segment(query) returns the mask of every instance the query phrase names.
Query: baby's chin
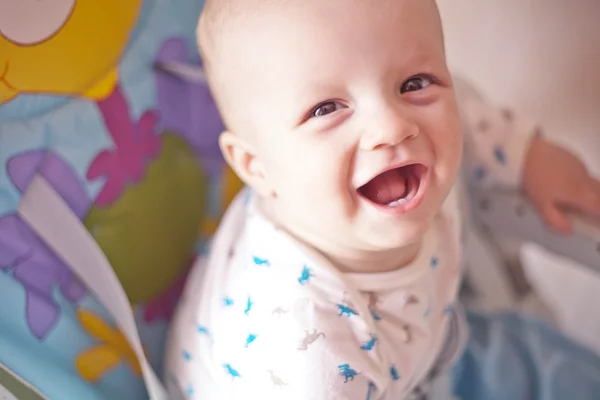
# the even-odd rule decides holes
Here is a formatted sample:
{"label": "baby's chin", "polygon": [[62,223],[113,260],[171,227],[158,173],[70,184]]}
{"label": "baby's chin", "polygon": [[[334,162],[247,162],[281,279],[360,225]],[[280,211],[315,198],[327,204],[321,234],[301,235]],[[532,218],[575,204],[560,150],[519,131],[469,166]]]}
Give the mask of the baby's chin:
{"label": "baby's chin", "polygon": [[357,240],[363,243],[359,246],[366,249],[374,251],[387,251],[410,246],[421,241],[424,236],[431,227],[433,218],[404,221],[398,221],[388,224],[382,224],[379,228],[366,230],[363,232],[357,232]]}

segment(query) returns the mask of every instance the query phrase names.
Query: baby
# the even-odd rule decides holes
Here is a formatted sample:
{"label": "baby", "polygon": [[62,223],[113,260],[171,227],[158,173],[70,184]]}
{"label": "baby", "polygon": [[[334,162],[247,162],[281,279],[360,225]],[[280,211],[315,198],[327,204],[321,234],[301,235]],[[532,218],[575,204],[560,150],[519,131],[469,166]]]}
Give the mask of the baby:
{"label": "baby", "polygon": [[[539,137],[535,126],[489,107],[467,88],[458,93],[462,123],[459,114],[453,81],[446,65],[442,29],[434,0],[207,0],[199,25],[199,42],[207,76],[228,130],[221,135],[220,145],[226,160],[249,188],[232,203],[206,255],[191,275],[170,335],[167,359],[167,381],[170,391],[191,399],[281,399],[285,400],[451,398],[457,384],[451,382],[450,371],[464,353],[466,344],[483,336],[469,336],[469,323],[456,299],[461,277],[458,209],[453,189],[461,164],[463,147],[467,152],[467,174],[482,184],[522,185],[548,221],[561,230],[569,228],[557,204],[566,203],[594,213],[600,211],[598,185],[575,157]],[[531,399],[533,389],[507,395],[495,387],[489,391],[501,397],[481,397],[482,391],[470,390],[472,398]],[[473,376],[472,388],[484,387],[489,377]],[[598,359],[586,357],[585,367],[600,368]],[[503,378],[512,379],[510,364]]]}

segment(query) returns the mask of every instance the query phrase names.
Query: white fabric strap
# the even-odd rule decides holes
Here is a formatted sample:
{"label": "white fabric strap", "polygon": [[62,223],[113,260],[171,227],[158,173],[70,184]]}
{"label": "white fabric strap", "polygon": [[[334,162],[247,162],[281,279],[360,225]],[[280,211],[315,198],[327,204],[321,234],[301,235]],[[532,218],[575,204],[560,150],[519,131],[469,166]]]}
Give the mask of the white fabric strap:
{"label": "white fabric strap", "polygon": [[45,242],[70,268],[96,297],[114,318],[118,326],[129,341],[139,360],[146,385],[151,400],[168,400],[166,391],[145,356],[130,303],[124,290],[105,255],[94,239],[81,222],[59,195],[39,173],[33,179],[19,205],[18,213]]}
{"label": "white fabric strap", "polygon": [[19,400],[10,392],[0,383],[0,399],[5,400]]}

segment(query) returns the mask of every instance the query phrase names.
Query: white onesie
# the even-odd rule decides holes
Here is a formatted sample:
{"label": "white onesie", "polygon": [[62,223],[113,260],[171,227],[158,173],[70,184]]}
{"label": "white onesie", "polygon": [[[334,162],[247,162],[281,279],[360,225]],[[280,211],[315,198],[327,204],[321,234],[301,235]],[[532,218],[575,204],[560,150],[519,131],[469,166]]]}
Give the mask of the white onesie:
{"label": "white onesie", "polygon": [[[455,303],[460,281],[460,223],[454,190],[427,233],[417,257],[408,267],[388,273],[358,274],[341,273],[323,257],[277,228],[257,210],[252,194],[248,191],[236,199],[227,212],[206,256],[199,260],[190,277],[170,333],[166,363],[167,385],[172,393],[180,393],[184,398],[206,400],[261,399],[310,400],[395,400],[430,392],[430,383],[446,371],[460,355],[467,336],[467,328],[460,306]],[[488,106],[464,82],[456,81],[456,87],[462,114],[470,179],[482,183],[518,185],[528,143],[535,130],[533,125],[517,121],[506,113]]]}

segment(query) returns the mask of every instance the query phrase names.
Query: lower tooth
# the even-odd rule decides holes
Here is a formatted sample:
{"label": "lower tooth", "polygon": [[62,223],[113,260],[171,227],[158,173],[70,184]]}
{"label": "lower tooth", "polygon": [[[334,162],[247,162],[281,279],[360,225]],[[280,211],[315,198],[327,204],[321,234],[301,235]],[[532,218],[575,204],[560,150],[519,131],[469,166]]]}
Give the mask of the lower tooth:
{"label": "lower tooth", "polygon": [[386,205],[392,207],[398,206],[406,202],[407,200],[404,198],[403,198],[391,202]]}

